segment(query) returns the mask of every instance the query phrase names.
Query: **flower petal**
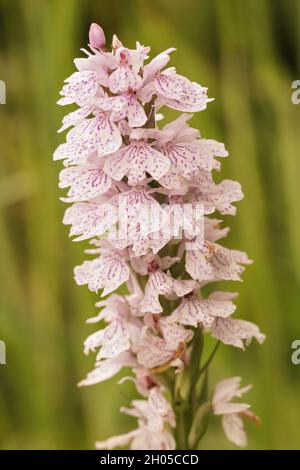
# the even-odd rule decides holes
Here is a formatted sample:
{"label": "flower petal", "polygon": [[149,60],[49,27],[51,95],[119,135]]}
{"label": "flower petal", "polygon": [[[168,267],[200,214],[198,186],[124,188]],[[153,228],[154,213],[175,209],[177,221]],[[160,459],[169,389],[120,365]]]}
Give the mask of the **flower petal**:
{"label": "flower petal", "polygon": [[121,135],[119,130],[115,124],[111,122],[107,113],[100,113],[95,117],[90,119],[86,119],[70,130],[67,136],[67,142],[76,144],[80,143],[92,151],[97,151],[99,157],[113,153],[118,150],[121,145],[122,141]]}
{"label": "flower petal", "polygon": [[236,414],[231,414],[223,416],[222,421],[223,428],[226,436],[228,440],[232,442],[238,446],[243,447],[247,446],[247,437],[244,428],[242,418]]}
{"label": "flower petal", "polygon": [[261,344],[265,339],[265,335],[261,333],[258,327],[254,324],[250,322],[242,320],[238,320],[229,318],[217,318],[213,324],[211,332],[212,336],[218,339],[224,343],[243,349],[245,349],[245,346],[249,345],[253,337]]}
{"label": "flower petal", "polygon": [[62,188],[70,187],[68,194],[68,201],[82,201],[91,199],[104,193],[111,187],[111,178],[101,169],[91,165],[82,165],[75,167],[70,167],[65,169],[60,172],[60,180],[59,187]]}
{"label": "flower petal", "polygon": [[128,177],[128,181],[131,186],[145,180],[147,171],[154,179],[157,179],[167,172],[170,165],[169,159],[161,153],[154,149],[143,140],[134,140],[127,146],[122,148],[115,154],[110,156],[106,161],[104,168],[107,173],[114,179],[120,181],[126,174]]}
{"label": "flower petal", "polygon": [[80,145],[76,144],[67,143],[63,143],[58,146],[53,155],[53,160],[58,160],[65,159],[64,164],[66,166],[84,163],[87,159],[90,153],[88,149]]}
{"label": "flower petal", "polygon": [[88,284],[90,290],[96,292],[100,289],[104,289],[102,293],[102,297],[110,293],[115,290],[128,280],[129,276],[129,268],[126,262],[119,256],[115,254],[106,254],[91,261],[85,261],[82,265],[78,266],[74,269],[75,281],[80,285]]}

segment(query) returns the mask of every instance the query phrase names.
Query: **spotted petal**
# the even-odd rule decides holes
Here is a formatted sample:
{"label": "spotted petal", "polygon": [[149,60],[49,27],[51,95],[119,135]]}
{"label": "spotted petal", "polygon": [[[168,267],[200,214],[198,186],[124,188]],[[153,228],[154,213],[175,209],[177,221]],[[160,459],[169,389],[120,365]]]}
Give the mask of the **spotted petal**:
{"label": "spotted petal", "polygon": [[211,327],[216,317],[221,317],[225,318],[231,315],[235,310],[235,305],[228,301],[221,301],[206,299],[200,299],[195,295],[184,297],[181,303],[172,314],[172,317],[182,324],[196,327],[200,324],[207,328]]}
{"label": "spotted petal", "polygon": [[226,280],[234,280],[239,281],[244,269],[243,265],[251,263],[246,254],[237,250],[231,250],[215,243],[205,241],[197,250],[190,250],[186,252],[186,269],[193,279],[201,281]]}
{"label": "spotted petal", "polygon": [[109,115],[106,113],[100,113],[95,117],[90,119],[86,119],[70,130],[67,136],[67,141],[70,143],[81,144],[92,151],[97,151],[99,157],[113,153],[121,147],[122,140],[120,132],[117,126],[109,119]]}
{"label": "spotted petal", "polygon": [[58,102],[58,104],[65,105],[75,103],[80,106],[84,106],[88,104],[95,95],[99,87],[99,84],[97,80],[97,76],[96,72],[92,71],[80,71],[73,74],[66,80],[67,84],[63,88],[61,92],[62,97]]}
{"label": "spotted petal", "polygon": [[63,223],[67,225],[71,224],[70,236],[77,235],[76,241],[78,241],[93,237],[102,235],[116,223],[118,219],[118,215],[117,212],[113,206],[109,204],[99,204],[88,202],[79,202],[74,204],[66,210]]}
{"label": "spotted petal", "polygon": [[96,292],[100,289],[103,289],[102,297],[110,293],[115,290],[128,280],[129,276],[129,268],[126,262],[122,258],[122,257],[116,254],[106,254],[91,261],[86,261],[81,265],[75,268],[74,273],[77,284],[81,285],[88,284],[89,290]]}
{"label": "spotted petal", "polygon": [[170,164],[169,159],[161,153],[153,148],[143,140],[133,140],[129,145],[124,147],[114,154],[109,157],[106,161],[104,169],[113,179],[120,181],[125,175],[128,176],[128,181],[130,185],[134,185],[142,181],[146,178],[146,172],[150,174],[154,179],[158,179],[168,171]]}
{"label": "spotted petal", "polygon": [[107,380],[116,374],[124,367],[133,367],[137,365],[135,360],[131,353],[126,351],[118,356],[118,357],[106,359],[98,362],[94,370],[87,374],[87,377],[78,384],[80,386],[84,386],[96,384]]}
{"label": "spotted petal", "polygon": [[70,201],[82,201],[94,198],[106,192],[111,186],[111,179],[101,168],[90,165],[82,165],[80,166],[67,168],[61,171],[59,187],[62,188],[70,187],[67,200]]}
{"label": "spotted petal", "polygon": [[53,155],[53,160],[60,160],[65,159],[64,164],[66,166],[80,164],[86,162],[87,158],[90,153],[88,149],[80,145],[73,143],[63,143],[58,146]]}
{"label": "spotted petal", "polygon": [[265,339],[265,335],[261,333],[258,327],[254,324],[250,322],[242,320],[238,320],[230,318],[217,318],[213,324],[211,332],[212,336],[218,339],[224,343],[230,345],[243,349],[251,342],[252,338],[254,338],[261,344]]}

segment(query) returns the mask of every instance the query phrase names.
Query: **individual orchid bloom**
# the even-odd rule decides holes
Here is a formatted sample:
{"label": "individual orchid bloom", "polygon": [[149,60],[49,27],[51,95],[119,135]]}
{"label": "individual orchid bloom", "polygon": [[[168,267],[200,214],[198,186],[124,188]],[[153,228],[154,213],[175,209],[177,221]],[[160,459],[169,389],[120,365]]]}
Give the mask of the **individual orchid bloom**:
{"label": "individual orchid bloom", "polygon": [[89,155],[90,154],[87,148],[82,145],[65,143],[60,145],[55,151],[53,156],[54,160],[61,160],[65,159],[63,164],[66,166],[75,165],[79,164],[86,163]]}
{"label": "individual orchid bloom", "polygon": [[108,96],[95,100],[95,104],[104,111],[108,111],[111,112],[111,116],[113,121],[120,121],[128,118],[128,125],[133,128],[138,127],[145,125],[147,120],[147,116],[143,107],[138,99],[136,92],[131,90],[119,95],[109,97]]}
{"label": "individual orchid bloom", "polygon": [[[227,236],[229,230],[215,214],[236,215],[235,203],[244,197],[240,184],[232,180],[214,181],[213,172],[221,170],[221,160],[229,155],[224,145],[216,140],[203,137],[199,130],[190,126],[191,113],[205,110],[210,100],[206,88],[190,80],[168,65],[173,47],[149,59],[150,48],[138,43],[130,50],[114,34],[109,51],[104,31],[94,22],[89,30],[89,49],[81,49],[85,55],[74,61],[77,70],[67,79],[60,93],[59,104],[79,106],[64,117],[59,132],[67,131],[66,142],[59,145],[53,155],[54,161],[63,161],[64,169],[60,172],[59,187],[68,193],[60,200],[72,204],[65,212],[63,223],[70,226],[70,235],[76,241],[88,240],[91,246],[85,252],[93,257],[74,268],[74,276],[78,285],[86,285],[101,298],[96,302],[97,315],[87,320],[88,324],[99,324],[84,342],[84,354],[95,353],[95,366],[78,385],[85,386],[102,383],[127,368],[118,384],[131,379],[142,399],[133,400],[130,408],[121,408],[122,412],[137,419],[137,428],[126,433],[95,444],[98,449],[125,447],[154,450],[193,449],[199,447],[210,413],[221,416],[226,436],[239,446],[247,444],[241,417],[257,418],[249,410],[249,405],[231,401],[247,391],[248,387],[240,388],[240,377],[228,379],[218,383],[211,402],[206,374],[220,343],[244,349],[254,337],[260,344],[266,338],[256,325],[248,321],[233,318],[235,293],[209,289],[210,295],[205,292],[207,284],[228,280],[240,281],[246,265],[251,263],[246,253],[221,246],[220,240]],[[205,363],[202,356],[208,334],[212,337],[215,344]],[[180,112],[175,119],[168,122],[164,116],[164,106]]]}
{"label": "individual orchid bloom", "polygon": [[196,292],[191,292],[182,298],[180,305],[172,313],[172,318],[181,324],[196,327],[200,325],[204,328],[211,328],[216,318],[227,318],[235,311],[236,307],[232,302],[227,300],[203,299],[198,296]]}
{"label": "individual orchid bloom", "polygon": [[107,192],[110,188],[112,184],[112,180],[103,170],[98,162],[96,163],[89,163],[70,167],[63,169],[60,173],[60,177],[59,188],[65,188],[70,187],[67,198],[64,199],[68,202],[84,201],[95,198]]}
{"label": "individual orchid bloom", "polygon": [[75,72],[66,80],[66,84],[63,88],[61,92],[62,97],[57,103],[61,105],[66,105],[74,103],[82,107],[90,103],[92,99],[96,94],[98,90],[99,86],[97,79],[97,73],[94,71],[83,71],[79,72]]}
{"label": "individual orchid bloom", "polygon": [[214,168],[220,168],[220,162],[214,159],[215,156],[225,157],[229,155],[225,149],[224,145],[216,141],[200,138],[200,132],[188,126],[187,121],[193,116],[184,114],[174,121],[166,125],[160,133],[157,133],[157,140],[160,151],[168,157],[171,162],[170,169],[159,181],[162,186],[171,190],[180,190],[184,184],[184,180],[190,180],[196,177],[199,171],[210,171]]}
{"label": "individual orchid bloom", "polygon": [[154,92],[158,94],[158,101],[159,105],[163,104],[173,109],[186,112],[195,112],[204,110],[212,99],[207,98],[207,89],[194,82],[190,82],[187,78],[177,74],[174,67],[169,68],[156,73],[154,80]]}
{"label": "individual orchid bloom", "polygon": [[113,204],[111,204],[110,199],[105,197],[101,199],[106,201],[100,204],[96,202],[89,201],[83,202],[77,202],[72,206],[66,210],[65,215],[62,222],[67,225],[71,225],[70,236],[76,235],[76,241],[78,241],[102,235],[118,222],[118,212]]}
{"label": "individual orchid bloom", "polygon": [[145,368],[149,369],[154,372],[156,368],[163,366],[162,370],[166,370],[172,367],[176,367],[178,364],[176,360],[181,357],[185,351],[185,343],[181,342],[168,341],[165,339],[155,334],[148,328],[143,333],[139,342],[136,347],[136,352],[138,363],[142,365]]}
{"label": "individual orchid bloom", "polygon": [[107,295],[115,290],[129,279],[130,272],[128,264],[124,260],[122,256],[112,250],[111,252],[107,252],[91,261],[86,261],[81,265],[76,267],[74,270],[75,279],[78,285],[88,284],[89,290],[96,292],[100,289],[103,289],[101,296]]}
{"label": "individual orchid bloom", "polygon": [[[138,65],[142,65],[143,60],[141,60],[140,64],[136,64],[136,56],[135,52],[128,49],[124,47],[120,47],[115,51],[116,66],[114,71],[110,74],[109,81],[108,85],[111,92],[117,94],[123,93],[129,90],[136,90],[140,88],[142,84],[142,78],[138,72]],[[149,49],[148,48],[144,50],[145,56],[146,56]]]}
{"label": "individual orchid bloom", "polygon": [[222,416],[222,423],[225,434],[228,439],[229,440],[238,446],[243,447],[247,445],[247,437],[244,429],[242,417],[247,417],[255,422],[259,422],[259,418],[249,410],[250,405],[244,403],[232,402],[233,398],[239,398],[251,389],[251,384],[240,389],[241,377],[233,377],[231,378],[222,380],[217,385],[215,389],[212,401],[213,410],[213,414]]}
{"label": "individual orchid bloom", "polygon": [[131,450],[173,450],[176,448],[176,444],[174,438],[171,433],[167,431],[157,432],[151,431],[141,422],[139,428],[122,435],[116,436],[110,438],[105,441],[98,442],[97,441],[95,445],[96,449],[112,449],[119,447],[129,446]]}
{"label": "individual orchid bloom", "polygon": [[110,324],[107,327],[94,333],[87,338],[84,343],[84,353],[88,355],[90,351],[96,352],[96,349],[100,348],[96,358],[97,359],[116,357],[123,352],[130,350],[132,343],[136,343],[140,336],[140,331],[143,327],[143,323],[131,314],[130,304],[121,296],[115,294],[99,303],[95,305],[99,307],[104,307],[98,316],[89,320],[88,323],[104,320]]}
{"label": "individual orchid bloom", "polygon": [[227,236],[229,232],[229,227],[221,227],[222,221],[222,220],[210,218],[208,217],[204,217],[204,229],[205,239],[211,242],[215,242]]}
{"label": "individual orchid bloom", "polygon": [[203,242],[195,243],[195,248],[186,252],[186,271],[190,274],[193,279],[200,281],[232,280],[239,281],[244,270],[244,265],[251,264],[251,260],[248,259],[246,253],[236,250],[231,250],[220,245],[206,240]]}
{"label": "individual orchid bloom", "polygon": [[130,381],[134,383],[139,394],[144,397],[148,397],[151,389],[154,387],[159,387],[160,384],[155,375],[150,373],[149,370],[140,366],[133,369],[134,376],[126,376],[121,378],[118,382],[118,384],[122,384],[127,381]]}
{"label": "individual orchid bloom", "polygon": [[84,351],[87,355],[91,349],[91,351],[95,352],[96,348],[101,348],[97,356],[97,360],[104,358],[109,358],[118,356],[121,353],[130,349],[130,336],[123,321],[119,320],[115,320],[110,323],[109,326],[94,333],[87,338],[84,343]]}
{"label": "individual orchid bloom", "polygon": [[90,323],[97,323],[103,320],[108,323],[117,320],[127,319],[130,315],[130,305],[125,296],[122,296],[118,294],[112,294],[108,297],[100,301],[95,304],[97,308],[101,308],[99,314],[90,318],[85,322]]}
{"label": "individual orchid bloom", "polygon": [[195,189],[192,193],[192,198],[193,200],[203,204],[205,213],[207,214],[211,214],[217,210],[222,214],[227,215],[235,215],[236,211],[236,207],[232,206],[232,202],[240,201],[244,197],[239,183],[229,180],[223,180],[220,184],[215,184],[211,175],[209,172],[201,172],[197,177],[195,181]]}
{"label": "individual orchid bloom", "polygon": [[130,448],[134,450],[170,450],[175,449],[175,442],[172,434],[165,429],[164,424],[165,422],[174,428],[175,424],[175,416],[168,402],[164,397],[158,387],[153,387],[149,393],[148,400],[133,400],[132,404],[134,408],[121,408],[121,411],[138,419],[139,427],[135,430],[123,435],[117,436],[101,442],[96,443],[96,449],[110,449],[130,444]]}
{"label": "individual orchid bloom", "polygon": [[171,275],[163,272],[155,262],[149,263],[148,269],[149,279],[146,285],[144,298],[141,305],[142,312],[159,313],[163,311],[162,307],[159,301],[159,295],[169,296],[174,293],[178,297],[182,297],[191,291],[192,287],[188,281],[181,280],[177,280],[171,277]]}
{"label": "individual orchid bloom", "polygon": [[134,356],[130,351],[124,351],[119,356],[101,360],[96,362],[95,367],[92,371],[88,373],[86,378],[81,381],[78,385],[79,387],[83,386],[92,385],[100,383],[109,379],[120,372],[123,367],[135,367],[137,364],[136,358]]}
{"label": "individual orchid bloom", "polygon": [[146,179],[146,173],[150,174],[154,179],[158,179],[168,171],[170,164],[169,158],[155,149],[143,139],[139,140],[132,140],[129,145],[123,147],[114,154],[109,156],[106,160],[105,165],[105,171],[115,180],[120,181],[125,175],[128,176],[128,183],[131,185],[135,185]]}
{"label": "individual orchid bloom", "polygon": [[230,318],[216,318],[212,326],[211,332],[212,336],[221,341],[225,344],[234,346],[245,350],[245,346],[249,345],[252,339],[255,338],[261,345],[265,339],[265,335],[261,333],[259,329],[256,325],[251,322]]}
{"label": "individual orchid bloom", "polygon": [[172,315],[164,317],[160,317],[157,321],[157,326],[162,336],[168,345],[170,345],[177,350],[180,345],[187,344],[192,338],[194,334],[192,330],[184,327],[180,321]]}
{"label": "individual orchid bloom", "polygon": [[94,112],[95,108],[96,107],[92,104],[88,104],[71,112],[64,117],[63,119],[61,128],[58,131],[59,133],[64,131],[72,126],[74,126],[82,121]]}
{"label": "individual orchid bloom", "polygon": [[117,126],[110,117],[110,113],[101,111],[91,118],[84,119],[73,127],[67,134],[67,142],[73,144],[81,145],[88,149],[91,153],[96,151],[99,157],[113,153],[119,149],[122,143],[122,137]]}

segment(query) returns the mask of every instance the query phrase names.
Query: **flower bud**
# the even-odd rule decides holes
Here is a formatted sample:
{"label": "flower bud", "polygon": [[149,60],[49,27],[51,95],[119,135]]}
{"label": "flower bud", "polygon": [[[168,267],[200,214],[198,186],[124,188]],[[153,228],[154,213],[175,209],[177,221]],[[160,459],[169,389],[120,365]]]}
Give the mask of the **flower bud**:
{"label": "flower bud", "polygon": [[105,44],[106,40],[105,35],[103,30],[98,24],[94,23],[92,23],[90,27],[89,34],[89,45],[93,48],[99,49],[103,47]]}

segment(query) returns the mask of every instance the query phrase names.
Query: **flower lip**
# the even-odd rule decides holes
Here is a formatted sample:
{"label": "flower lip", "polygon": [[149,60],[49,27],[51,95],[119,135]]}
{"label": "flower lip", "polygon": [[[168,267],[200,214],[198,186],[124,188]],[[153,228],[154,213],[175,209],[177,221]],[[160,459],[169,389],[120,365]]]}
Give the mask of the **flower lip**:
{"label": "flower lip", "polygon": [[159,266],[156,260],[152,260],[148,265],[148,273],[150,273],[155,271],[159,269]]}

